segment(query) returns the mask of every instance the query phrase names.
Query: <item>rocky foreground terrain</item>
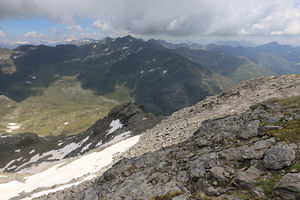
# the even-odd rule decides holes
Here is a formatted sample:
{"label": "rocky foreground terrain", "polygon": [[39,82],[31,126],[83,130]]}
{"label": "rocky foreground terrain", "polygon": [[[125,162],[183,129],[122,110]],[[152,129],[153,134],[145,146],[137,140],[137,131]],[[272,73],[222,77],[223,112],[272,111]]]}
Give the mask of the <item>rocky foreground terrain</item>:
{"label": "rocky foreground terrain", "polygon": [[235,88],[219,95],[211,97],[193,106],[180,110],[142,134],[138,143],[128,151],[115,157],[115,161],[120,160],[94,182],[87,182],[78,186],[44,196],[39,199],[218,199],[298,199],[300,190],[299,152],[300,146],[299,130],[300,106],[300,78],[297,74],[277,77],[263,77],[244,82]]}
{"label": "rocky foreground terrain", "polygon": [[242,114],[220,118],[203,122],[201,127],[191,137],[182,143],[158,150],[152,153],[147,153],[137,158],[125,159],[119,162],[110,169],[91,187],[84,192],[83,199],[194,199],[214,199],[218,197],[222,199],[298,199],[300,190],[300,159],[300,136],[300,96],[284,101],[271,101],[256,105]]}

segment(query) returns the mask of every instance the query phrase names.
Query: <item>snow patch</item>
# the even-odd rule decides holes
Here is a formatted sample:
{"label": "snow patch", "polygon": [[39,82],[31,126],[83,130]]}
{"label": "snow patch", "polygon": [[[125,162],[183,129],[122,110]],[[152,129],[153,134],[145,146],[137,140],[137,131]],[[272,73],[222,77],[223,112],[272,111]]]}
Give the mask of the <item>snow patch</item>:
{"label": "snow patch", "polygon": [[14,151],[16,152],[17,153],[18,153],[22,150],[18,149]]}
{"label": "snow patch", "polygon": [[81,152],[83,152],[87,150],[90,146],[92,143],[87,144],[89,145],[84,146],[81,150]]}
{"label": "snow patch", "polygon": [[0,171],[4,171],[4,170],[9,168],[9,166],[16,162],[16,160],[12,160],[7,164],[6,165],[3,169],[5,169]]}
{"label": "snow patch", "polygon": [[31,154],[35,152],[35,149],[34,149],[30,151],[29,154]]}
{"label": "snow patch", "polygon": [[19,161],[17,162],[20,162],[21,161],[23,157],[21,157],[15,160]]}
{"label": "snow patch", "polygon": [[117,130],[118,129],[123,127],[123,126],[119,119],[115,120],[113,120],[110,124],[111,129],[110,129],[106,135],[107,136],[111,134]]}
{"label": "snow patch", "polygon": [[23,164],[16,169],[17,170],[21,169],[27,165],[32,164],[43,158],[45,158],[53,160],[61,160],[67,155],[76,149],[82,146],[89,138],[89,136],[87,137],[78,143],[75,143],[73,142],[67,145],[60,149],[56,150],[52,150],[48,152],[43,153],[42,155],[38,154],[34,155],[29,161]]}
{"label": "snow patch", "polygon": [[102,145],[102,140],[100,141],[96,144],[96,147],[98,147]]}
{"label": "snow patch", "polygon": [[70,122],[65,122],[64,125],[68,125],[69,123]]}
{"label": "snow patch", "polygon": [[10,133],[14,131],[15,130],[19,129],[21,126],[21,124],[15,123],[8,123],[6,132],[9,132]]}
{"label": "snow patch", "polygon": [[163,74],[167,73],[167,70],[163,70]]}

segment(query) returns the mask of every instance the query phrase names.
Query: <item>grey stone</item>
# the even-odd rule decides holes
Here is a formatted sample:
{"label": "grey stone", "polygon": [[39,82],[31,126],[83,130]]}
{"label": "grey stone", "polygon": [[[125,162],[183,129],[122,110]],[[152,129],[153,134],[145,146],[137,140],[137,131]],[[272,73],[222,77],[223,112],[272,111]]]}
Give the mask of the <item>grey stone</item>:
{"label": "grey stone", "polygon": [[218,159],[218,155],[215,153],[209,153],[211,154],[207,154],[191,162],[190,169],[190,176],[193,178],[199,178],[204,177],[206,173],[206,169],[209,169],[217,165]]}
{"label": "grey stone", "polygon": [[248,139],[254,137],[258,135],[258,130],[260,121],[258,120],[252,120],[254,121],[250,121],[244,124],[244,127],[243,125],[242,130],[237,133],[237,136],[244,139]]}
{"label": "grey stone", "polygon": [[249,169],[245,171],[241,171],[237,172],[236,180],[235,178],[234,182],[239,188],[244,189],[252,189],[257,181],[256,179],[260,177],[261,173],[261,171],[254,167],[250,167]]}
{"label": "grey stone", "polygon": [[226,173],[226,172],[224,168],[222,167],[217,166],[212,168],[211,167],[210,172],[211,176],[213,177],[219,181],[224,181],[228,179],[223,175]]}
{"label": "grey stone", "polygon": [[242,156],[245,159],[259,159],[263,158],[264,154],[267,149],[268,148],[276,142],[275,138],[271,138],[271,139],[259,141],[257,142],[253,145],[248,148],[250,149],[245,150],[245,151]]}
{"label": "grey stone", "polygon": [[220,191],[216,188],[212,187],[214,186],[209,186],[211,187],[208,187],[205,191],[206,194],[212,196],[217,196],[221,195]]}
{"label": "grey stone", "polygon": [[286,199],[296,199],[300,198],[300,173],[292,173],[294,174],[288,173],[275,185],[274,189],[275,193],[279,195],[281,198]]}
{"label": "grey stone", "polygon": [[252,195],[259,197],[265,197],[264,189],[260,187],[255,187],[251,192]]}
{"label": "grey stone", "polygon": [[264,160],[264,165],[266,168],[273,169],[281,169],[285,167],[290,166],[295,159],[296,158],[294,149],[292,148],[288,145],[284,143],[280,143],[276,145],[267,150]]}

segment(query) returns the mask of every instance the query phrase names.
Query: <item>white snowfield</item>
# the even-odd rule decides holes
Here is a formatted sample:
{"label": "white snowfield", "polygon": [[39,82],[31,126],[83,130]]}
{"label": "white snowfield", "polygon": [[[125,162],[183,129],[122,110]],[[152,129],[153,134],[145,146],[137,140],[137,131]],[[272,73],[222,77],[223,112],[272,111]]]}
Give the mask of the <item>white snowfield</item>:
{"label": "white snowfield", "polygon": [[[28,193],[42,187],[49,188],[51,187],[51,189],[46,190],[35,193],[31,196],[25,199],[27,200],[53,192],[60,190],[79,184],[84,181],[93,179],[98,171],[103,168],[107,166],[113,162],[113,156],[118,153],[124,152],[139,141],[139,136],[135,136],[122,141],[121,141],[106,148],[100,151],[96,151],[89,153],[83,155],[78,158],[71,160],[65,160],[39,173],[28,176],[24,178],[25,182],[14,181],[16,180],[6,183],[0,184],[0,200],[7,200],[13,197],[18,196],[19,193],[24,192]],[[122,136],[129,135],[129,132],[125,132]],[[77,179],[76,182],[70,182],[75,179]],[[61,185],[58,187],[52,187],[56,185]]]}
{"label": "white snowfield", "polygon": [[[22,165],[17,167],[15,163],[15,162],[20,161],[19,159],[13,160],[7,164],[4,168],[0,169],[0,172],[5,170],[8,169],[14,169],[17,171],[28,165],[36,162],[41,159],[49,160],[50,159],[54,159],[61,160],[68,154],[76,149],[81,147],[89,138],[91,136],[89,136],[87,137],[79,142],[80,143],[75,143],[73,142],[67,145],[60,149],[54,150],[49,151],[42,154],[43,155],[37,154],[30,158],[30,160]],[[33,149],[32,151],[28,153],[30,154],[34,153]],[[28,170],[26,169],[22,171],[25,172]]]}

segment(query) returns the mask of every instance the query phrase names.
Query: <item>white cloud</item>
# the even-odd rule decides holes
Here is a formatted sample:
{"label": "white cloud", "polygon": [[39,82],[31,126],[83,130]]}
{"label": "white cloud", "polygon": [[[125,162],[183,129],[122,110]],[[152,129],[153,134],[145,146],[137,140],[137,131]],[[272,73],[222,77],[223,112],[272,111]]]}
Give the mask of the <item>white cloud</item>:
{"label": "white cloud", "polygon": [[[150,0],[152,1],[144,0],[84,0],[45,0],[41,1],[33,0],[1,0],[0,18],[11,17],[25,17],[37,15],[45,16],[50,19],[74,24],[76,21],[76,17],[95,19],[93,26],[102,32],[113,34],[128,32],[129,33],[150,36],[160,35],[177,36],[227,36],[246,35],[259,36],[282,35],[300,35],[300,13],[299,0],[250,0],[246,1],[236,0],[228,0],[224,1],[216,0]],[[78,25],[74,25],[67,28],[71,31],[82,32],[82,28]]]}
{"label": "white cloud", "polygon": [[109,24],[110,23],[103,21],[105,20],[100,19],[98,20],[93,23],[93,27],[94,27],[100,30],[101,31],[107,32],[112,31],[112,29]]}
{"label": "white cloud", "polygon": [[30,44],[30,42],[26,41],[14,41],[16,42],[11,42],[11,44],[16,45],[23,45]]}
{"label": "white cloud", "polygon": [[0,30],[0,38],[6,37],[6,33],[2,30]]}
{"label": "white cloud", "polygon": [[82,32],[85,30],[79,25],[70,25],[72,26],[68,26],[67,29],[72,32]]}
{"label": "white cloud", "polygon": [[42,34],[38,34],[36,31],[32,30],[34,31],[28,32],[25,34],[23,35],[27,38],[39,38],[45,36]]}

